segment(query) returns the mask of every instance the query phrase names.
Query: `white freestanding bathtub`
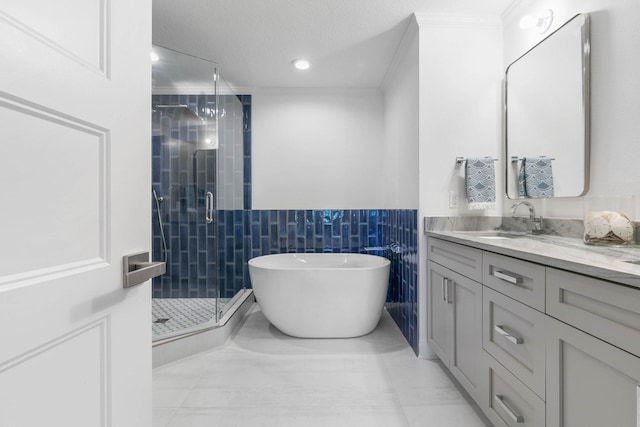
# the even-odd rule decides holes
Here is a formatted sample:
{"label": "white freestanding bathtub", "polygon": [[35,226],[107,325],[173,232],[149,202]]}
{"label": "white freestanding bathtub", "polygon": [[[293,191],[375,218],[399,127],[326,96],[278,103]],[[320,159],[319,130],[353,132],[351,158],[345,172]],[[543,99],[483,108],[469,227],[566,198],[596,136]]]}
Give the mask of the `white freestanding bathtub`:
{"label": "white freestanding bathtub", "polygon": [[356,337],[370,333],[378,325],[386,299],[389,277],[390,261],[382,257],[364,254],[342,253],[290,253],[261,256],[249,260],[249,270],[255,297],[265,316],[274,326],[287,335],[304,338],[339,338]]}

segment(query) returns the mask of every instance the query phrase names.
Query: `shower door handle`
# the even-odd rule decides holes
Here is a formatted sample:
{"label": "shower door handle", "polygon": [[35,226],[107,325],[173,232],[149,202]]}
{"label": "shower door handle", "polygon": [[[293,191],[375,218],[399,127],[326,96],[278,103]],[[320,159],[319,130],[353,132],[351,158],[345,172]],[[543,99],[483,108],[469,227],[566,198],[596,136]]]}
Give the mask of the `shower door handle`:
{"label": "shower door handle", "polygon": [[205,219],[207,224],[212,223],[213,221],[214,201],[212,192],[207,192],[206,195],[206,206]]}

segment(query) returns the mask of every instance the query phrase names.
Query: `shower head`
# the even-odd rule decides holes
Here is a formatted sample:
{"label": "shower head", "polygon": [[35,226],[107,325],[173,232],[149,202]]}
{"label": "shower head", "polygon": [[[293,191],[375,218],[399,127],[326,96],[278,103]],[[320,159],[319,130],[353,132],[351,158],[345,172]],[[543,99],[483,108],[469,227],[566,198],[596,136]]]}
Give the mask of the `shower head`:
{"label": "shower head", "polygon": [[162,114],[167,115],[171,120],[176,121],[185,121],[189,122],[196,121],[200,123],[205,120],[201,118],[186,105],[180,104],[170,104],[164,105],[158,104],[154,108],[161,110]]}

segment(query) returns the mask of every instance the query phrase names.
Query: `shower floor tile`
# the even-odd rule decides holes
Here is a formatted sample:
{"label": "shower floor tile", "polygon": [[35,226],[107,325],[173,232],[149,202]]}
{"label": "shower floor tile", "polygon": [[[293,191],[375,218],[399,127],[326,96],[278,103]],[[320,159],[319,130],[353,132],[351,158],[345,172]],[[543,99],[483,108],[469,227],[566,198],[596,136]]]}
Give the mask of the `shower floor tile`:
{"label": "shower floor tile", "polygon": [[[158,336],[198,325],[209,321],[214,318],[216,307],[216,298],[152,298],[152,334],[154,338]],[[231,299],[225,298],[218,300],[219,306],[219,310]]]}

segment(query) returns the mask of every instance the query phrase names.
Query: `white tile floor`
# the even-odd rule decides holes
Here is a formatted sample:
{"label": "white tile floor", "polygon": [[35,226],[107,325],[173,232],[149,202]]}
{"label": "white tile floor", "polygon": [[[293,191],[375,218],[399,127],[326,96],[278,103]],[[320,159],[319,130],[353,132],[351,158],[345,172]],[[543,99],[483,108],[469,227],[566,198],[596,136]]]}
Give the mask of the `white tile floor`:
{"label": "white tile floor", "polygon": [[376,330],[367,336],[353,339],[319,340],[288,337],[269,324],[256,304],[238,330],[223,347],[157,368],[153,374],[154,427],[198,427],[202,426],[249,427],[257,426],[298,427],[328,426],[371,427],[380,426],[483,427],[489,424],[468,401],[452,382],[440,362],[417,359],[396,325],[386,312]]}

